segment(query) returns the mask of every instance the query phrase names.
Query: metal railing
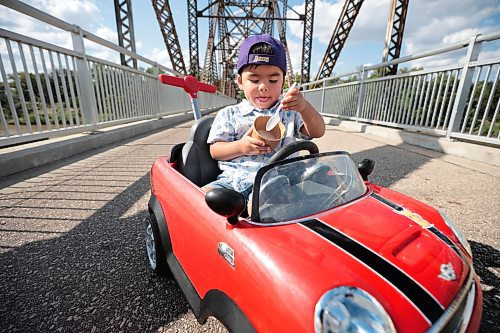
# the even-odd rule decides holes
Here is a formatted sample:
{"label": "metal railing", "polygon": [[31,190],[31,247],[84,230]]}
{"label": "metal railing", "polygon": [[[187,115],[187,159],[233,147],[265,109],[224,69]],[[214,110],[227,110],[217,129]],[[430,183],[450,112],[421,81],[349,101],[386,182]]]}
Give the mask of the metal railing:
{"label": "metal railing", "polygon": [[[482,43],[500,40],[500,31],[486,35],[478,35],[465,42],[456,43],[440,49],[397,59],[392,61],[370,66],[363,66],[360,70],[308,83],[304,95],[322,114],[362,122],[418,131],[449,138],[461,139],[485,144],[500,145],[500,119],[499,114],[500,86],[499,82],[500,58],[478,60]],[[463,63],[444,67],[422,70],[385,77],[376,77],[387,65],[408,63],[417,59],[428,59],[433,56],[444,55],[460,49],[467,50]]]}
{"label": "metal railing", "polygon": [[[182,89],[161,84],[157,79],[158,73],[164,72],[176,75],[180,74],[143,57],[120,47],[75,26],[49,15],[19,1],[13,0],[3,0],[3,5],[70,33],[74,48],[70,50],[6,30],[0,28],[0,70],[2,78],[0,89],[0,147],[41,139],[81,132],[96,131],[102,128],[134,121],[161,117],[168,114],[191,111],[191,105],[189,97]],[[118,54],[125,54],[137,60],[141,64],[152,69],[151,73],[111,62],[91,56],[86,52],[85,41],[90,41]],[[199,104],[202,109],[213,109],[235,103],[234,99],[218,93],[212,94],[199,92]]]}

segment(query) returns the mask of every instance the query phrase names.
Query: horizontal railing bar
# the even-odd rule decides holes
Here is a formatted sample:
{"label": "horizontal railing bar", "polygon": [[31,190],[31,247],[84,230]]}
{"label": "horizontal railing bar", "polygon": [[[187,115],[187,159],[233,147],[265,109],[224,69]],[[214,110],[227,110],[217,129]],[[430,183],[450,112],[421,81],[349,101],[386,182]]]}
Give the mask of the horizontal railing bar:
{"label": "horizontal railing bar", "polygon": [[347,76],[357,75],[358,74],[362,72],[360,71],[351,71],[349,72],[348,72],[330,77],[317,80],[306,83],[304,83],[300,84],[304,87],[306,87],[310,85],[315,85],[321,83],[322,85],[324,81],[330,81],[341,78]]}
{"label": "horizontal railing bar", "polygon": [[62,53],[79,58],[83,58],[82,54],[71,50],[38,40],[22,35],[0,28],[0,37],[3,38],[33,46],[56,52]]}
{"label": "horizontal railing bar", "polygon": [[[465,40],[463,41],[457,42],[444,47],[443,47],[429,51],[423,52],[413,55],[406,56],[389,61],[365,67],[365,70],[372,70],[406,62],[413,61],[419,59],[453,51],[454,51],[468,47],[470,40]],[[490,39],[484,39],[481,41],[491,40],[496,38],[492,38]],[[500,32],[497,32],[498,36],[500,36]],[[475,40],[478,42],[480,40]]]}
{"label": "horizontal railing bar", "polygon": [[500,31],[496,31],[491,33],[485,34],[481,34],[477,37],[476,41],[478,42],[482,42],[484,41],[488,42],[493,40],[500,39]]}
{"label": "horizontal railing bar", "polygon": [[476,67],[480,66],[496,64],[500,63],[500,57],[496,57],[496,58],[482,60],[472,61],[470,62],[469,67]]}
{"label": "horizontal railing bar", "polygon": [[[375,78],[370,79],[366,79],[365,82],[371,82],[387,80],[415,76],[442,71],[455,70],[463,67],[463,64],[455,64],[457,65],[452,65],[436,67],[430,69],[426,69],[419,71],[414,71],[406,73],[402,73],[394,75]],[[363,71],[354,71],[343,74],[321,79],[307,83],[300,84],[304,87],[308,87],[306,86],[321,84],[325,81],[331,81],[339,79],[346,76],[360,75]],[[322,90],[322,86],[318,88],[312,89],[307,91]],[[373,70],[365,66],[365,71],[369,70]],[[353,81],[353,83],[359,83],[359,81]],[[331,87],[330,85],[326,87]],[[498,59],[495,60],[498,62]]]}
{"label": "horizontal railing bar", "polygon": [[452,132],[451,135],[452,138],[455,138],[464,140],[468,140],[474,142],[480,142],[493,145],[498,146],[500,147],[500,142],[497,138],[481,136],[456,132]]}
{"label": "horizontal railing bar", "polygon": [[360,81],[350,81],[352,82],[348,82],[335,85],[331,86],[326,86],[325,89],[340,88],[346,87],[348,86],[359,85]]}
{"label": "horizontal railing bar", "polygon": [[124,48],[95,35],[87,31],[76,25],[73,25],[66,22],[20,1],[14,0],[3,0],[2,5],[44,22],[61,29],[78,35],[80,33],[89,40],[106,47],[114,50],[120,53],[125,54],[135,59],[139,60],[155,67],[157,67],[172,74],[183,76],[182,74],[172,69],[167,68],[136,53],[130,51]]}
{"label": "horizontal railing bar", "polygon": [[155,79],[158,79],[154,76],[144,71],[139,70],[132,67],[126,66],[102,59],[87,55],[87,60],[101,65],[105,65],[123,70],[129,72],[139,74],[143,76],[148,77]]}
{"label": "horizontal railing bar", "polygon": [[163,70],[172,74],[177,75],[183,76],[182,74],[172,69],[170,69],[148,59],[144,57],[112,43],[87,31],[81,29],[83,37],[89,40],[114,50],[120,53],[125,54],[131,57],[146,63],[155,67],[161,68]]}
{"label": "horizontal railing bar", "polygon": [[2,0],[2,5],[3,5],[17,11],[51,25],[70,32],[78,33],[78,29],[76,25],[73,25],[66,22],[51,15],[41,11],[27,4],[20,1],[12,0]]}

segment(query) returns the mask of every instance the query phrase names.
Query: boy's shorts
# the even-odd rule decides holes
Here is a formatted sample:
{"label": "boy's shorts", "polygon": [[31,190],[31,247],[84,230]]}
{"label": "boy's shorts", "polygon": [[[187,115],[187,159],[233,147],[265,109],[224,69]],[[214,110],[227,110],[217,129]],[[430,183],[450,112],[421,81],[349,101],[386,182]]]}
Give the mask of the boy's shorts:
{"label": "boy's shorts", "polygon": [[[221,177],[216,180],[204,186],[207,186],[205,187],[218,188],[224,188],[228,189],[235,190],[233,186],[231,185],[231,181],[229,178],[225,177]],[[244,196],[244,197],[247,202],[253,190],[253,186],[250,186],[250,187],[240,193]]]}

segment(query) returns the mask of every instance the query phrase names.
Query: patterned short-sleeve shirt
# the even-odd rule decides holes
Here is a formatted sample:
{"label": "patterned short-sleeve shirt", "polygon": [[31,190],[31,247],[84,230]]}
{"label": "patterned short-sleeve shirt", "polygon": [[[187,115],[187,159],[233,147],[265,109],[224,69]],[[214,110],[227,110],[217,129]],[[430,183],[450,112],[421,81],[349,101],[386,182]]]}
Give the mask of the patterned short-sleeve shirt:
{"label": "patterned short-sleeve shirt", "polygon": [[[280,148],[292,142],[297,138],[304,139],[311,139],[299,131],[303,125],[303,120],[298,112],[290,111],[280,111],[281,119],[286,129],[285,137],[280,143],[271,153],[260,155],[243,155],[227,161],[219,161],[218,163],[222,173],[219,177],[219,179],[227,177],[235,190],[239,192],[243,192],[253,184],[256,173],[273,155]],[[244,100],[237,105],[229,106],[219,111],[213,122],[207,142],[209,144],[217,142],[230,142],[240,140],[252,126],[255,118],[262,115],[272,115],[279,104],[279,100],[271,109],[258,109],[251,105],[247,100]]]}

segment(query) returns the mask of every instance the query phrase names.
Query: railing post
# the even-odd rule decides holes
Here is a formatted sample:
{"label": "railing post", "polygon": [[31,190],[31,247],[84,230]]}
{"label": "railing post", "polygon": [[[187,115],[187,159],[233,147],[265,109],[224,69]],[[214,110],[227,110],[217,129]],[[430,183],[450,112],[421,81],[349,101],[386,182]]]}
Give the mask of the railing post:
{"label": "railing post", "polygon": [[475,43],[478,35],[471,38],[469,44],[461,75],[459,84],[454,102],[449,124],[447,129],[446,138],[450,139],[452,132],[459,131],[461,122],[472,80],[475,68],[470,66],[470,63],[477,60],[481,47],[482,43]]}
{"label": "railing post", "polygon": [[[160,119],[161,111],[161,103],[162,97],[160,96],[161,92],[161,83],[158,79],[156,82],[156,92],[157,90],[156,97],[157,104],[156,111],[156,115],[158,119]],[[154,77],[157,78],[158,78],[159,72],[158,64],[155,64],[155,66],[153,66],[152,72]]]}
{"label": "railing post", "polygon": [[362,114],[363,110],[364,99],[365,91],[365,85],[364,83],[367,78],[368,71],[365,70],[365,66],[362,66],[362,68],[360,84],[357,106],[355,121],[358,122],[359,120],[359,116]]}
{"label": "railing post", "polygon": [[92,125],[92,130],[97,132],[97,106],[91,74],[89,68],[89,64],[87,60],[85,49],[83,36],[81,28],[79,26],[75,26],[75,31],[71,33],[74,51],[81,54],[82,58],[76,58],[76,75],[79,85],[81,93],[81,98],[82,112],[85,119],[85,123]]}
{"label": "railing post", "polygon": [[320,114],[323,115],[324,113],[324,108],[325,92],[326,84],[326,80],[323,80],[323,86],[321,102]]}

